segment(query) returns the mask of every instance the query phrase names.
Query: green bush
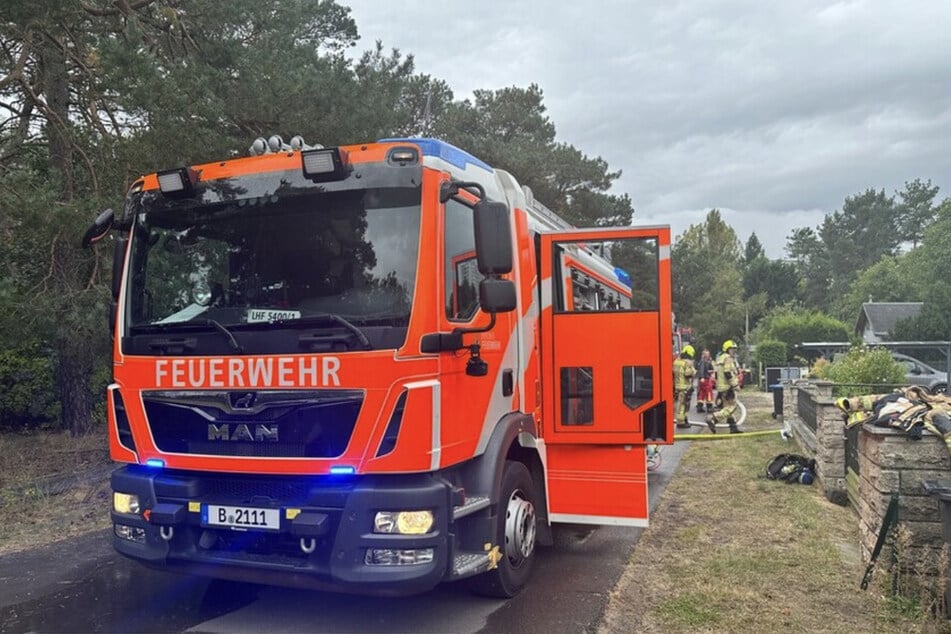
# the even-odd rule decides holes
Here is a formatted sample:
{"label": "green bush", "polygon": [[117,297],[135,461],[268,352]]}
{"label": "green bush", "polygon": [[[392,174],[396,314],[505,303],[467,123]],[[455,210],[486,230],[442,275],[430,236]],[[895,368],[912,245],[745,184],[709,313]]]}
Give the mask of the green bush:
{"label": "green bush", "polygon": [[815,379],[829,380],[828,374],[828,370],[831,365],[831,362],[823,357],[818,357],[813,363],[809,370],[809,377]]}
{"label": "green bush", "polygon": [[777,340],[786,343],[786,356],[778,365],[786,365],[793,362],[797,365],[808,365],[819,353],[805,350],[800,345],[805,342],[849,342],[850,330],[847,325],[823,313],[816,311],[788,310],[776,310],[761,321],[759,327],[764,340]]}
{"label": "green bush", "polygon": [[59,420],[59,400],[53,374],[53,365],[50,355],[36,345],[27,345],[22,347],[0,350],[0,431],[17,431],[49,427]]}
{"label": "green bush", "polygon": [[762,340],[756,345],[755,356],[756,360],[765,367],[772,367],[785,366],[787,363],[787,349],[786,345],[783,341],[775,340]]}
{"label": "green bush", "polygon": [[836,395],[858,395],[884,392],[905,384],[905,372],[901,365],[895,361],[888,350],[881,348],[853,347],[848,353],[837,358],[823,369],[824,378],[839,385],[835,388]]}

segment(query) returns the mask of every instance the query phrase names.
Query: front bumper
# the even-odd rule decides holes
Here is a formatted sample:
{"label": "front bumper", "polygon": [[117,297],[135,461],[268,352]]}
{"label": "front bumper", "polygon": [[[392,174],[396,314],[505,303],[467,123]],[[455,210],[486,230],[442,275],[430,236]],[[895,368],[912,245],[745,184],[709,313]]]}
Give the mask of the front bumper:
{"label": "front bumper", "polygon": [[[214,577],[278,585],[370,594],[400,595],[426,591],[451,576],[454,546],[448,523],[452,512],[450,487],[432,474],[353,476],[264,476],[198,473],[125,466],[112,473],[112,491],[138,495],[143,512],[138,514],[112,512],[115,548],[120,553],[154,567]],[[203,526],[201,508],[208,503],[280,510],[280,529],[272,532]],[[436,521],[426,535],[373,534],[373,518],[378,510],[432,509]],[[430,561],[397,565],[371,565],[366,562],[368,548],[407,551],[433,549]]]}

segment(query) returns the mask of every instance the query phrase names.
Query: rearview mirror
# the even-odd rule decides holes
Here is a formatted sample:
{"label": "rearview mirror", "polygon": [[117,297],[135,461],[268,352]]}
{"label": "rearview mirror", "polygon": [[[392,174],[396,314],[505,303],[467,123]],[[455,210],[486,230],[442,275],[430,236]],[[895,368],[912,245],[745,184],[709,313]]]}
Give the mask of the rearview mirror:
{"label": "rearview mirror", "polygon": [[502,275],[511,272],[513,259],[509,208],[504,203],[481,200],[473,207],[474,237],[479,272],[487,276]]}
{"label": "rearview mirror", "polygon": [[517,307],[517,301],[515,285],[511,280],[494,278],[487,278],[480,281],[479,294],[480,305],[483,311],[490,313],[503,312],[509,312],[513,310]]}
{"label": "rearview mirror", "polygon": [[84,234],[82,240],[82,248],[88,248],[106,236],[112,228],[115,218],[114,211],[110,208],[101,212]]}

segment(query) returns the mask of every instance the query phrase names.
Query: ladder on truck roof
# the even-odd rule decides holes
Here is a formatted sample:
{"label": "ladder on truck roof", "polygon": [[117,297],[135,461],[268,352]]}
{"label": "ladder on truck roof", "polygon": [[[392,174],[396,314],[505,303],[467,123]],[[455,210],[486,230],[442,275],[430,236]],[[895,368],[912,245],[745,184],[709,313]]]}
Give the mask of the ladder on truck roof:
{"label": "ladder on truck roof", "polygon": [[524,185],[523,189],[526,195],[527,209],[530,217],[536,224],[538,228],[543,228],[549,230],[557,230],[562,231],[572,229],[575,227],[549,209],[544,205],[533,198],[530,188]]}

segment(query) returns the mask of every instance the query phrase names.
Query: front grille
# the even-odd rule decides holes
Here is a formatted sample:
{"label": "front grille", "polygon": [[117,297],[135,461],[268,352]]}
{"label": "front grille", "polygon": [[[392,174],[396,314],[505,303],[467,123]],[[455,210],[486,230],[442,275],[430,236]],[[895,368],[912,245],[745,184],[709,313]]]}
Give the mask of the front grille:
{"label": "front grille", "polygon": [[206,455],[228,455],[242,457],[306,457],[306,445],[291,443],[254,443],[234,441],[230,444],[227,451],[223,451],[222,447],[218,442],[204,441],[190,441],[187,446],[187,451],[183,453]]}
{"label": "front grille", "polygon": [[274,505],[312,507],[327,512],[344,508],[355,483],[350,479],[343,480],[329,476],[271,476],[244,474],[199,474],[188,472],[167,470],[154,476],[154,492],[159,501],[180,502],[199,499],[209,503],[241,505]]}
{"label": "front grille", "polygon": [[203,491],[211,499],[243,502],[256,498],[271,498],[294,504],[310,504],[312,486],[306,482],[283,478],[278,479],[236,478],[209,478],[203,480]]}
{"label": "front grille", "polygon": [[157,446],[162,452],[204,455],[262,457],[332,458],[343,454],[349,442],[364,398],[363,392],[355,390],[317,390],[307,391],[154,391],[142,394],[148,423]]}

